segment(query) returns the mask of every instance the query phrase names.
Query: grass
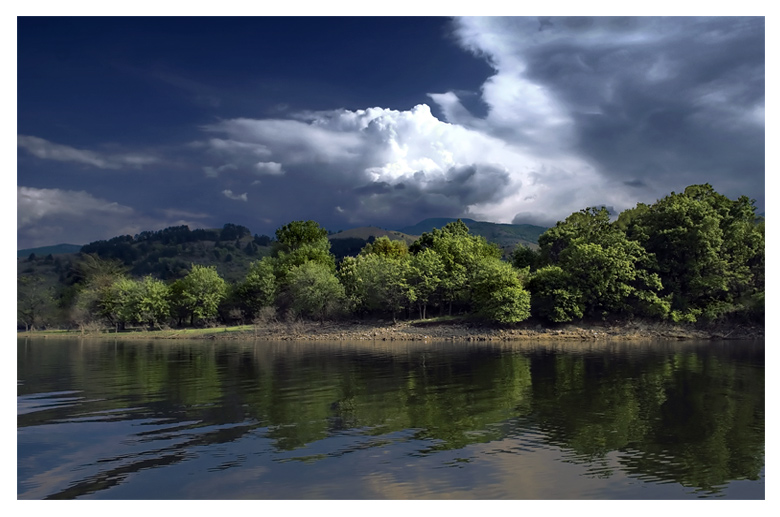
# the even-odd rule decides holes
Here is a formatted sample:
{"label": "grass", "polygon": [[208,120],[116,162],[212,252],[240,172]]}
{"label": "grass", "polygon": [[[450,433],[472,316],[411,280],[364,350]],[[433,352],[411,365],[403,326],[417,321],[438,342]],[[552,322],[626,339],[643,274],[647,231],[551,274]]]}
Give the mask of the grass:
{"label": "grass", "polygon": [[[228,332],[248,332],[253,330],[253,325],[236,325],[238,326],[202,328],[169,329],[157,330],[133,329],[122,331],[116,333],[112,330],[107,330],[86,333],[87,336],[100,336],[104,337],[115,336],[120,336],[123,338],[141,338],[145,337],[164,338],[172,338],[188,336],[209,335]],[[77,336],[81,335],[81,330],[45,330],[41,331],[19,332],[17,336]]]}

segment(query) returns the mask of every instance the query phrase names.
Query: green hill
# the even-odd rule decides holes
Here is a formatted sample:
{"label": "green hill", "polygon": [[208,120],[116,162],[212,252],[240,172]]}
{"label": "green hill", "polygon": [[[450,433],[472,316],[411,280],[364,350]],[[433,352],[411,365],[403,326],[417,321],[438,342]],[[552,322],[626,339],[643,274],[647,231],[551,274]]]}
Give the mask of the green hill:
{"label": "green hill", "polygon": [[419,237],[419,233],[410,235],[402,232],[382,229],[377,227],[367,226],[365,227],[360,227],[342,231],[327,236],[331,240],[337,239],[356,238],[367,240],[372,237],[377,238],[385,236],[392,240],[402,240],[408,244],[413,243]]}
{"label": "green hill", "polygon": [[[482,236],[488,241],[496,243],[507,253],[511,253],[517,244],[521,244],[534,248],[538,247],[538,237],[547,230],[547,228],[528,224],[506,224],[477,221],[466,218],[460,219],[467,225],[471,233]],[[458,220],[455,218],[428,218],[417,224],[399,229],[400,232],[407,234],[420,235],[424,232],[430,232],[434,228],[440,228],[449,223]]]}
{"label": "green hill", "polygon": [[380,237],[386,237],[392,240],[397,240],[404,241],[407,245],[411,245],[419,236],[405,234],[397,231],[387,230],[376,227],[368,226],[351,229],[328,235],[331,243],[331,251],[335,256],[339,260],[346,256],[357,256],[366,244]]}
{"label": "green hill", "polygon": [[76,253],[81,249],[82,245],[66,244],[59,244],[57,245],[17,250],[17,257],[28,257],[32,252],[37,256],[44,257],[50,254],[53,255],[58,255]]}

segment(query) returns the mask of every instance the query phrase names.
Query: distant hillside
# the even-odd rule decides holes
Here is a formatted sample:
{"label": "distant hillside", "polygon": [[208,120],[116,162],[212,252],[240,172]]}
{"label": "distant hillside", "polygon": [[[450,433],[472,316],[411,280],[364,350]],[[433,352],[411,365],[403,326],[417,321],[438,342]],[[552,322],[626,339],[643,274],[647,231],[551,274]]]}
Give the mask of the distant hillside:
{"label": "distant hillside", "polygon": [[409,244],[415,241],[419,236],[419,234],[410,235],[399,231],[385,230],[377,227],[367,226],[345,230],[329,235],[328,238],[332,240],[334,239],[355,238],[367,239],[372,236],[375,238],[385,236],[392,240],[402,240]]}
{"label": "distant hillside", "polygon": [[271,253],[271,239],[266,236],[252,235],[248,228],[229,223],[221,229],[201,229],[191,230],[186,226],[171,227],[157,231],[145,231],[135,236],[118,236],[111,239],[92,242],[80,248],[81,253],[95,254],[101,258],[118,260],[126,267],[131,275],[138,277],[150,274],[164,280],[171,280],[185,276],[192,264],[215,266],[222,277],[230,281],[236,281],[243,278],[251,261],[259,259]]}
{"label": "distant hillside", "polygon": [[[518,243],[534,248],[538,246],[538,237],[548,229],[546,227],[524,224],[505,224],[477,221],[466,218],[460,219],[467,225],[471,233],[482,236],[490,242],[494,242],[507,252],[511,252]],[[428,218],[415,225],[399,229],[401,233],[420,235],[424,232],[430,232],[434,228],[440,228],[449,223],[458,220],[454,218]]]}
{"label": "distant hillside", "polygon": [[368,226],[355,228],[338,232],[328,236],[331,243],[331,252],[339,259],[348,256],[356,256],[366,244],[380,237],[386,237],[392,240],[404,241],[407,245],[411,245],[418,237],[417,235],[409,235],[401,232],[381,229],[382,228]]}
{"label": "distant hillside", "polygon": [[56,245],[34,248],[17,250],[17,257],[28,257],[32,252],[37,256],[44,257],[50,254],[56,255],[76,253],[81,249],[82,245],[66,244],[60,244]]}

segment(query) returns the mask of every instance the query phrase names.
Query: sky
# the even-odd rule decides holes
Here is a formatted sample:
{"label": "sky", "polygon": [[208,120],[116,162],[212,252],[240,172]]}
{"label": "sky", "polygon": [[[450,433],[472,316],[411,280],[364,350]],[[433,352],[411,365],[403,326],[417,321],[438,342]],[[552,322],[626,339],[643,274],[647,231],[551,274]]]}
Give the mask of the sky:
{"label": "sky", "polygon": [[289,221],[313,219],[331,231],[369,225],[395,230],[429,217],[464,217],[493,222],[550,225],[585,207],[605,205],[615,213],[704,182],[733,199],[742,195],[755,199],[758,213],[765,212],[765,26],[763,17],[387,17],[21,17],[17,21],[17,248],[92,241],[184,224],[192,228],[220,228],[226,223],[243,224],[254,233],[270,235]]}

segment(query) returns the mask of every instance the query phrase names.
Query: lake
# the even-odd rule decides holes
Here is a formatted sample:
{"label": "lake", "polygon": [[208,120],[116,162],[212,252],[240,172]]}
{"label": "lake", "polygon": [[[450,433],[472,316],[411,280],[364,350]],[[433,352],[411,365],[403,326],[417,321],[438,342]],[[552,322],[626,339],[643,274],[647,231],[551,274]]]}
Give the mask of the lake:
{"label": "lake", "polygon": [[45,339],[17,339],[17,499],[694,499],[698,498],[765,499],[764,342],[623,342],[473,343],[176,341]]}

